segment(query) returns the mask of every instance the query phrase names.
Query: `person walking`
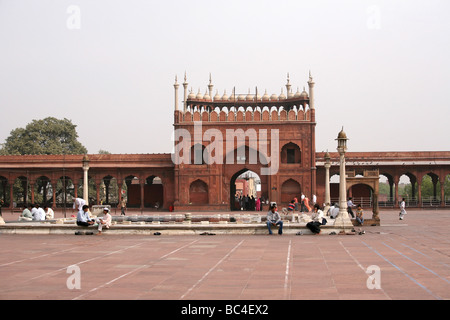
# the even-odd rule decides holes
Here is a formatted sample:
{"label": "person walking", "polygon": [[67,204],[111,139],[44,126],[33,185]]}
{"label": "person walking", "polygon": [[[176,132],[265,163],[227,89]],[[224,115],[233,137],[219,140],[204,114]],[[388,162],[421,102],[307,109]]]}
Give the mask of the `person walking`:
{"label": "person walking", "polygon": [[121,215],[125,215],[126,206],[126,202],[127,203],[125,198],[123,197],[122,197],[120,202],[121,210]]}
{"label": "person walking", "polygon": [[400,204],[400,207],[399,220],[403,220],[404,219],[404,215],[408,214],[407,213],[405,208],[406,208],[405,198],[402,198],[402,200]]}

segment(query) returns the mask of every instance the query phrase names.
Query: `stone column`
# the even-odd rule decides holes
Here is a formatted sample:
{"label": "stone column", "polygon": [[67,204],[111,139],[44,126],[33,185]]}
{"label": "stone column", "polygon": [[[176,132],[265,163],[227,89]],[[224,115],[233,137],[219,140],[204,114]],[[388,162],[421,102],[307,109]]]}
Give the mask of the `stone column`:
{"label": "stone column", "polygon": [[177,82],[177,75],[175,78],[174,88],[175,90],[175,111],[178,111],[179,110],[178,99],[178,92],[179,84]]}
{"label": "stone column", "polygon": [[140,206],[141,212],[144,208],[144,197],[145,193],[144,195],[145,180],[141,178],[139,178],[140,180],[140,198],[141,198],[140,200],[141,204],[140,202]]}
{"label": "stone column", "polygon": [[330,156],[328,152],[326,152],[325,157],[325,204],[324,213],[326,214],[331,204],[330,193],[330,183],[329,170],[331,166],[330,161]]}
{"label": "stone column", "polygon": [[89,156],[85,155],[82,161],[83,167],[83,174],[84,172],[83,181],[83,199],[86,201],[86,205],[89,205],[89,198],[88,179],[89,161],[88,157]]}
{"label": "stone column", "polygon": [[183,112],[186,112],[187,104],[187,88],[188,84],[187,81],[186,73],[185,71],[183,86],[184,90],[183,107]]}
{"label": "stone column", "polygon": [[344,228],[342,229],[354,227],[349,217],[347,210],[347,206],[346,193],[347,193],[346,186],[346,180],[345,157],[345,151],[347,150],[346,141],[348,140],[346,135],[342,128],[337,138],[338,142],[338,147],[337,149],[339,153],[340,157],[340,173],[339,196],[339,212],[337,217],[336,217],[334,226]]}
{"label": "stone column", "polygon": [[[53,198],[52,207],[54,209],[56,209],[56,190],[57,184],[55,181],[52,185],[52,194]],[[77,184],[75,184],[75,191],[77,188]]]}
{"label": "stone column", "polygon": [[399,192],[398,194],[399,183],[399,179],[398,177],[394,177],[394,183],[395,191],[394,202],[393,204],[396,209],[399,205],[398,202]]}

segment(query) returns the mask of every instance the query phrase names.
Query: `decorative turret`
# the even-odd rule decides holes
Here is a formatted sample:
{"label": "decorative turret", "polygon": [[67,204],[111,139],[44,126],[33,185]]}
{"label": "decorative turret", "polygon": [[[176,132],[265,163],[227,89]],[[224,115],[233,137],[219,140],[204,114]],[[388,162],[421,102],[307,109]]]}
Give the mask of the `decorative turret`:
{"label": "decorative turret", "polygon": [[175,81],[174,85],[175,93],[175,110],[177,111],[179,110],[178,101],[178,92],[179,84],[177,82],[177,76],[175,76]]}

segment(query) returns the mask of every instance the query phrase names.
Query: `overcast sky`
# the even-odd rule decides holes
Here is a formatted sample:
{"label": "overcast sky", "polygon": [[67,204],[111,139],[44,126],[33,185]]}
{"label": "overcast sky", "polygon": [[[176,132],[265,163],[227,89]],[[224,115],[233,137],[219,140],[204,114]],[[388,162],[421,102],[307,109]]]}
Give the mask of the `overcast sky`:
{"label": "overcast sky", "polygon": [[[309,69],[315,80],[316,132],[316,151],[336,151],[336,137],[342,126],[349,137],[348,151],[450,151],[449,127],[450,111],[450,1],[378,0],[367,1],[301,0],[270,1],[258,0],[222,1],[66,0],[0,0],[0,143],[4,142],[14,128],[25,126],[34,119],[42,119],[49,116],[70,119],[77,127],[80,142],[93,154],[102,149],[114,153],[166,153],[172,151],[171,135],[173,128],[174,92],[173,85],[176,74],[181,84],[186,70],[190,89],[204,93],[211,73],[215,91],[231,93],[234,86],[237,93],[247,93],[249,88],[279,94],[285,84],[288,71],[294,91],[307,85]],[[183,90],[180,85],[180,105]]]}

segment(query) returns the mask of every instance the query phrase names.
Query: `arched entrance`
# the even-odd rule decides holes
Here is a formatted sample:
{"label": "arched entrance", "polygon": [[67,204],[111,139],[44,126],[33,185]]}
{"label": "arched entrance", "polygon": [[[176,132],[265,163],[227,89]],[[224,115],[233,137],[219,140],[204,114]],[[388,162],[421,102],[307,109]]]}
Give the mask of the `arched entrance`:
{"label": "arched entrance", "polygon": [[354,171],[348,171],[348,175],[346,179],[346,183],[347,191],[354,186],[361,186],[362,193],[367,192],[371,195],[370,198],[370,203],[367,203],[367,207],[372,207],[373,214],[372,217],[375,221],[379,221],[379,207],[378,203],[379,185],[379,170],[364,170],[363,176],[356,176]]}
{"label": "arched entrance", "polygon": [[243,168],[235,173],[230,180],[230,211],[239,210],[254,211],[257,209],[256,204],[258,198],[261,202],[262,192],[261,177],[255,172],[247,168]]}
{"label": "arched entrance", "polygon": [[281,189],[281,203],[286,206],[289,202],[295,198],[300,199],[301,193],[301,188],[300,183],[299,183],[293,179],[288,179],[282,184]]}
{"label": "arched entrance", "polygon": [[164,203],[164,190],[161,178],[157,176],[153,175],[146,178],[144,190],[144,206],[146,207],[158,209],[162,208]]}

